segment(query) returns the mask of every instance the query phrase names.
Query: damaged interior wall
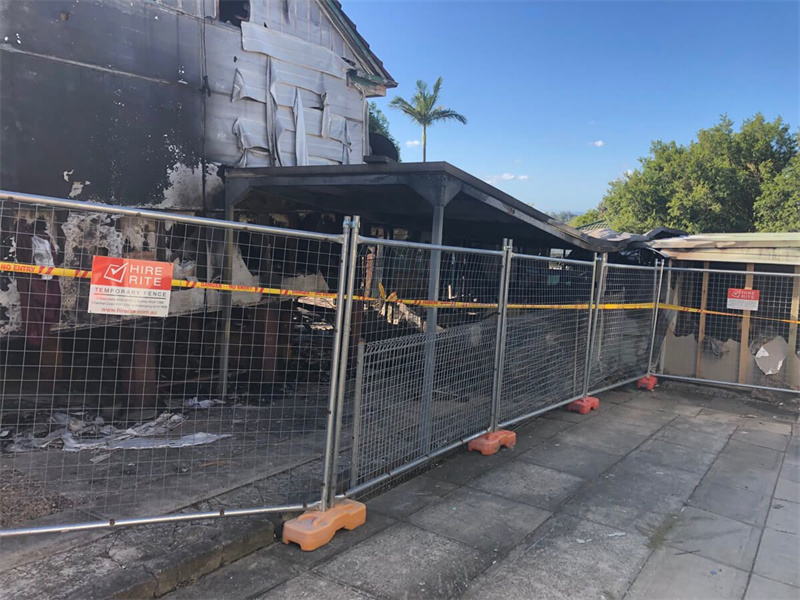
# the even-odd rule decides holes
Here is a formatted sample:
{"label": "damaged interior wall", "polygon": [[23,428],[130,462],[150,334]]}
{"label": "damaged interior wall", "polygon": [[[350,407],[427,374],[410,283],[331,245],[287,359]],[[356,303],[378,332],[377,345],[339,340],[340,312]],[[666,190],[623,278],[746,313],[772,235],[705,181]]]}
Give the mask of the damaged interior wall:
{"label": "damaged interior wall", "polygon": [[222,23],[218,0],[22,0],[0,0],[0,121],[2,125],[0,189],[130,206],[200,211],[221,208],[221,166],[240,166],[362,163],[366,148],[366,97],[385,94],[385,85],[392,83],[358,35],[347,31],[338,4],[322,0],[253,0],[235,3],[248,20]]}

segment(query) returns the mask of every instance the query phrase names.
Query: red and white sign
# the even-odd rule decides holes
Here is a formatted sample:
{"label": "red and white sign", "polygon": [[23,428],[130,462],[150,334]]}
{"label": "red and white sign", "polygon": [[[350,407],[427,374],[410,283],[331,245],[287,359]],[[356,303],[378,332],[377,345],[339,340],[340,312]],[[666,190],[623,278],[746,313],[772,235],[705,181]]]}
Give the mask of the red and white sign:
{"label": "red and white sign", "polygon": [[141,260],[95,256],[93,260],[90,294],[88,312],[96,314],[125,315],[155,317],[164,317],[168,316],[173,272],[172,263]]}
{"label": "red and white sign", "polygon": [[727,294],[727,309],[758,311],[760,291],[758,290],[729,288]]}

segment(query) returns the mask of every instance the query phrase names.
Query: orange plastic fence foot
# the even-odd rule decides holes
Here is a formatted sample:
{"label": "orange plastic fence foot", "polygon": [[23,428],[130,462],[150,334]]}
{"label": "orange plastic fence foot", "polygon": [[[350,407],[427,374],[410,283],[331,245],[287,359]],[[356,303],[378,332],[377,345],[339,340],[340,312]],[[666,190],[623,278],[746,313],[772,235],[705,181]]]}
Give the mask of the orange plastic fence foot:
{"label": "orange plastic fence foot", "polygon": [[657,377],[651,375],[642,378],[637,381],[637,388],[644,389],[648,391],[652,391],[658,382]]}
{"label": "orange plastic fence foot", "polygon": [[577,412],[582,415],[588,414],[591,410],[599,410],[599,399],[595,397],[587,397],[572,402],[567,405],[567,410]]}
{"label": "orange plastic fence foot", "polygon": [[478,451],[483,455],[491,455],[497,453],[502,445],[511,449],[516,443],[516,433],[508,430],[499,430],[499,431],[487,433],[468,442],[467,451]]}
{"label": "orange plastic fence foot", "polygon": [[330,542],[339,529],[352,530],[364,524],[366,520],[366,504],[351,500],[344,500],[325,511],[309,511],[298,517],[284,523],[282,540],[284,544],[297,543],[303,551],[312,551]]}

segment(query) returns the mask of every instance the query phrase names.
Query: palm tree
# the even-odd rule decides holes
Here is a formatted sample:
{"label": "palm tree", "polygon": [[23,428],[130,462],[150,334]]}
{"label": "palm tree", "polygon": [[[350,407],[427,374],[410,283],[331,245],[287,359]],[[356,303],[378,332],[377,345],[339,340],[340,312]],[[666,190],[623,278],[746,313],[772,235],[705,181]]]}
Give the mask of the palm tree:
{"label": "palm tree", "polygon": [[426,162],[426,133],[428,127],[439,121],[455,120],[463,124],[467,124],[467,118],[454,110],[446,108],[437,104],[442,81],[440,76],[434,84],[432,91],[429,91],[427,83],[421,80],[416,81],[417,90],[410,102],[398,96],[393,98],[390,103],[390,107],[398,109],[408,116],[415,122],[422,126],[422,138],[423,162]]}

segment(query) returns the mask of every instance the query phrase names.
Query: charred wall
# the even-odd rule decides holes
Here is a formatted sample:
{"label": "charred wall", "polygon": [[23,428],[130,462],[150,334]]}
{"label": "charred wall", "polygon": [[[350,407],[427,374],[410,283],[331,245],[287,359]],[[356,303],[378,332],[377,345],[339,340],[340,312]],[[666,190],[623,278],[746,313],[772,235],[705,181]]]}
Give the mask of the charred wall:
{"label": "charred wall", "polygon": [[26,2],[0,0],[0,187],[9,190],[127,205],[201,209],[205,162],[203,156],[203,106],[201,66],[201,21],[151,3],[107,1],[70,1]]}
{"label": "charred wall", "polygon": [[217,0],[0,0],[0,189],[124,205],[196,211],[220,207],[222,183],[217,170],[227,165],[248,166],[361,163],[366,147],[366,96],[385,94],[385,87],[370,84],[360,75],[372,75],[325,12],[331,7],[315,0],[249,0],[249,20],[236,25],[219,21]]}

